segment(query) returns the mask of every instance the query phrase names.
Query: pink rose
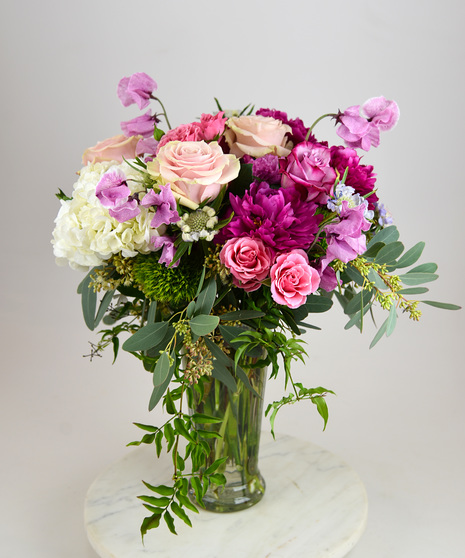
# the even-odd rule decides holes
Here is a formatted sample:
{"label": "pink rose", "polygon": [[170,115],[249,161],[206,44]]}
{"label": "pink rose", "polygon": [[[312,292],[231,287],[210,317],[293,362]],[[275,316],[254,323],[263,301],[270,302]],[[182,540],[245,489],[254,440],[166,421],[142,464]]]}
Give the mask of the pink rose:
{"label": "pink rose", "polygon": [[273,299],[279,304],[285,305],[291,308],[297,308],[306,302],[306,297],[318,289],[320,282],[320,277],[317,271],[308,264],[308,258],[306,254],[303,250],[297,249],[278,256],[275,263],[271,268],[271,291]]}
{"label": "pink rose", "polygon": [[208,199],[215,199],[223,186],[227,184],[238,176],[240,168],[240,161],[233,155],[224,153],[217,142],[206,143],[205,141],[193,142],[185,142],[173,141],[161,147],[155,160],[147,164],[147,169],[150,174],[159,177],[166,182],[171,184],[172,191],[197,204]]}
{"label": "pink rose", "polygon": [[184,142],[191,141],[200,141],[205,139],[201,128],[200,124],[196,122],[192,122],[194,123],[184,124],[179,126],[169,131],[163,135],[159,142],[158,149],[159,149],[170,142],[175,141],[180,141]]}
{"label": "pink rose", "polygon": [[268,275],[273,258],[273,253],[261,240],[248,237],[241,237],[228,240],[220,252],[220,260],[222,264],[226,266],[234,277],[233,282],[235,285],[249,292],[255,291],[259,288],[261,283]]}
{"label": "pink rose", "polygon": [[126,159],[134,159],[137,145],[142,136],[135,136],[127,137],[123,135],[118,135],[97,143],[96,145],[85,150],[82,157],[82,161],[83,165],[105,161],[114,161],[123,162],[123,157]]}
{"label": "pink rose", "polygon": [[227,128],[225,132],[225,138],[229,146],[232,153],[238,157],[241,157],[246,154],[255,157],[261,157],[269,153],[272,153],[279,156],[287,156],[291,151],[285,146],[288,142],[286,135],[292,132],[292,128],[281,121],[271,117],[255,115],[256,116],[243,116],[230,118],[227,122]]}
{"label": "pink rose", "polygon": [[200,124],[202,128],[204,137],[202,139],[209,141],[213,140],[216,137],[223,134],[227,118],[224,118],[224,112],[222,111],[215,115],[207,114],[202,114],[201,117]]}
{"label": "pink rose", "polygon": [[331,160],[331,154],[330,149],[324,146],[310,142],[302,142],[293,149],[287,159],[282,161],[282,186],[285,188],[297,185],[305,187],[308,192],[307,200],[312,200],[321,204],[326,204],[331,193],[336,177],[336,171],[330,166]]}

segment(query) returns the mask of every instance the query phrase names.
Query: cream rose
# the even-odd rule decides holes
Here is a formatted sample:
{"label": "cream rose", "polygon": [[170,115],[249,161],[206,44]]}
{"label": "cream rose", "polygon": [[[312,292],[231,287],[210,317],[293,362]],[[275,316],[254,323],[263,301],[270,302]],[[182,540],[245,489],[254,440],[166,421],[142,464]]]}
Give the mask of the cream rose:
{"label": "cream rose", "polygon": [[93,163],[108,161],[114,161],[123,162],[123,157],[126,159],[134,159],[136,155],[136,147],[139,141],[143,137],[140,135],[128,137],[122,135],[118,135],[97,143],[96,145],[85,150],[82,157],[83,166],[89,163],[95,164]]}
{"label": "cream rose", "polygon": [[147,169],[150,174],[166,183],[170,183],[172,192],[181,196],[180,202],[184,203],[182,197],[196,204],[208,199],[215,199],[223,186],[233,180],[239,175],[240,163],[236,156],[231,154],[224,154],[221,148],[217,142],[193,141],[182,142],[178,141],[172,141],[161,147],[155,160],[147,164]]}
{"label": "cream rose", "polygon": [[255,157],[261,157],[269,153],[272,153],[279,156],[288,156],[291,150],[286,147],[287,141],[286,134],[292,132],[290,127],[279,120],[269,117],[258,115],[253,116],[243,116],[230,118],[226,125],[225,138],[230,148],[231,153],[240,158],[245,154]]}

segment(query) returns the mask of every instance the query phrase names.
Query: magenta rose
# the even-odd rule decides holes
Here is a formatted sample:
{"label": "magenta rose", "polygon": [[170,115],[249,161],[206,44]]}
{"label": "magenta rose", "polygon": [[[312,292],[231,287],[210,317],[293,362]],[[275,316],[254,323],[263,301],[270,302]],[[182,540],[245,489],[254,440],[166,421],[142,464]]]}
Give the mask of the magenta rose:
{"label": "magenta rose", "polygon": [[274,255],[271,249],[265,246],[261,240],[248,237],[241,237],[228,240],[220,252],[220,262],[227,267],[233,276],[233,283],[237,286],[249,292],[257,290],[260,286],[262,281],[267,278]]}
{"label": "magenta rose", "polygon": [[93,163],[107,161],[115,161],[122,162],[123,158],[128,159],[134,159],[137,145],[142,136],[135,136],[127,137],[123,135],[118,135],[97,143],[95,146],[86,149],[82,157],[83,166],[89,163]]}
{"label": "magenta rose", "polygon": [[305,188],[308,192],[307,200],[316,202],[322,204],[326,204],[330,196],[336,177],[336,171],[330,166],[331,160],[331,154],[330,149],[322,145],[309,142],[302,142],[293,149],[287,159],[282,161],[282,186],[285,188],[297,185]]}
{"label": "magenta rose", "polygon": [[308,264],[308,256],[303,250],[297,249],[277,256],[275,264],[271,268],[270,274],[271,278],[271,291],[273,299],[279,304],[287,306],[291,308],[297,308],[306,302],[306,297],[318,289],[320,282],[320,277],[317,271]]}

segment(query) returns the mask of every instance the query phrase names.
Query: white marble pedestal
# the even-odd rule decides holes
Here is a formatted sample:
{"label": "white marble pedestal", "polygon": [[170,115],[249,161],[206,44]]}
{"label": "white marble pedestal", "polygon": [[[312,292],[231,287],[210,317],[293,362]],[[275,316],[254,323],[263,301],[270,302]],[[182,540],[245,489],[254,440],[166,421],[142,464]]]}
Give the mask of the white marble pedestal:
{"label": "white marble pedestal", "polygon": [[260,451],[260,469],[266,481],[266,494],[256,506],[236,513],[218,514],[201,510],[199,514],[189,513],[193,526],[192,530],[180,520],[175,522],[178,536],[172,535],[163,523],[158,529],[148,532],[142,545],[139,528],[142,520],[148,513],[136,497],[147,492],[140,479],[152,484],[169,483],[172,472],[170,457],[165,454],[157,461],[153,446],[142,446],[128,451],[127,455],[102,473],[89,488],[85,505],[85,523],[90,543],[101,558],[137,558],[148,557],[173,558],[184,557],[221,558],[339,558],[344,556],[354,547],[364,530],[367,513],[367,501],[364,487],[356,473],[337,456],[317,446],[291,436],[278,436],[275,442],[268,433],[264,433]]}

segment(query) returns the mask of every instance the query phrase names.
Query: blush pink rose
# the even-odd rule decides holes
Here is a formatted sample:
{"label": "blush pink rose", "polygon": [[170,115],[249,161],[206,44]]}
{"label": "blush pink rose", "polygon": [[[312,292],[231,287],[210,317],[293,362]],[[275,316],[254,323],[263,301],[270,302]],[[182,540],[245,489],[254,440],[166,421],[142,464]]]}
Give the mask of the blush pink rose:
{"label": "blush pink rose", "polygon": [[233,276],[233,283],[237,286],[249,292],[257,290],[260,286],[262,281],[267,278],[273,258],[273,252],[269,248],[265,246],[261,240],[248,237],[232,238],[224,245],[220,253],[220,262],[227,267]]}
{"label": "blush pink rose", "polygon": [[269,153],[272,153],[279,156],[285,156],[289,155],[290,151],[286,146],[288,142],[287,134],[292,132],[291,127],[274,118],[257,115],[248,116],[232,117],[227,122],[227,128],[225,132],[225,138],[229,146],[232,153],[238,157],[245,155],[249,155],[253,157],[261,157]]}
{"label": "blush pink rose", "polygon": [[94,163],[106,161],[114,161],[123,162],[123,157],[126,159],[134,159],[136,155],[136,148],[139,141],[142,137],[141,135],[127,137],[123,135],[118,135],[97,143],[96,145],[85,150],[82,157],[83,166],[89,163],[95,164]]}
{"label": "blush pink rose", "polygon": [[148,172],[154,176],[161,178],[166,183],[170,183],[172,191],[197,204],[208,199],[215,199],[223,187],[238,176],[240,168],[240,161],[233,154],[225,154],[217,142],[206,143],[205,141],[173,141],[161,147],[155,160],[147,165]]}
{"label": "blush pink rose", "polygon": [[320,277],[317,271],[308,264],[308,258],[306,254],[303,250],[296,249],[278,256],[275,263],[271,268],[270,274],[271,278],[271,291],[273,299],[279,304],[287,306],[291,308],[297,308],[306,302],[306,297],[318,289],[320,282]]}

